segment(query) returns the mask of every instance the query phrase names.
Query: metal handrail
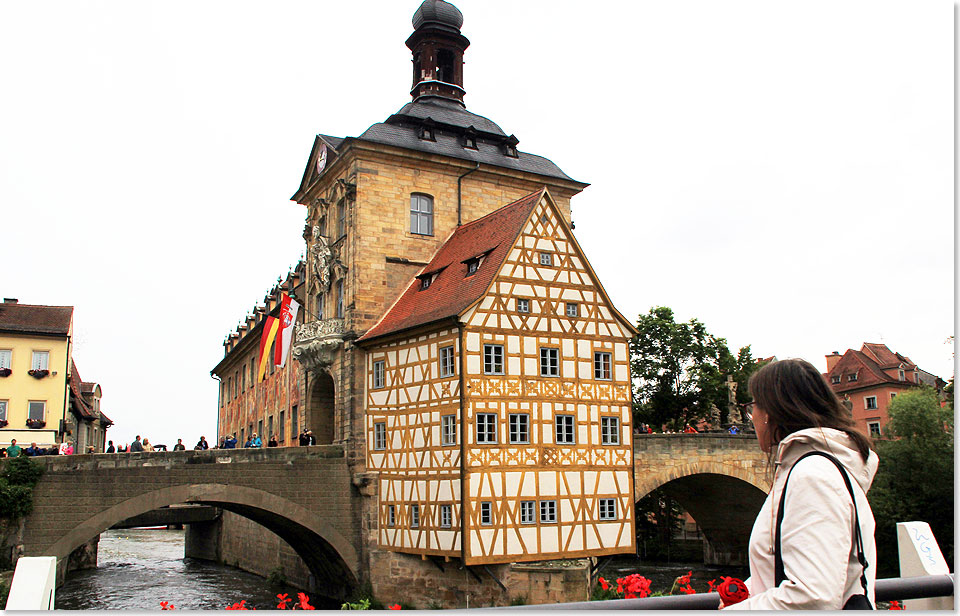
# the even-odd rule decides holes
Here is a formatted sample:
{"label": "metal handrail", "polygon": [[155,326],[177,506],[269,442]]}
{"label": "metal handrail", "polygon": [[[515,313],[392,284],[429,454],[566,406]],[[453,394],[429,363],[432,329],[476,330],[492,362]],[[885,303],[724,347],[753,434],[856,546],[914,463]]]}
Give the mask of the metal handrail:
{"label": "metal handrail", "polygon": [[[719,594],[715,592],[689,595],[675,595],[637,599],[619,599],[603,601],[591,601],[491,608],[485,609],[536,610],[716,610],[720,603]],[[954,574],[944,575],[922,576],[905,578],[876,579],[875,596],[876,601],[887,601],[950,596],[954,594]]]}

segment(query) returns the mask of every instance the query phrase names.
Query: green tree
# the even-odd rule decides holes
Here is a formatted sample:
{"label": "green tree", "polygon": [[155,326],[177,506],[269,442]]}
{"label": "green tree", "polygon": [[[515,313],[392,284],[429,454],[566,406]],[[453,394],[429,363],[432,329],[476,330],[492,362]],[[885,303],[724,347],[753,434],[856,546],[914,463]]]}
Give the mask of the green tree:
{"label": "green tree", "polygon": [[727,422],[728,388],[726,382],[727,375],[733,375],[737,382],[744,381],[737,391],[738,401],[742,391],[746,396],[746,382],[752,361],[749,346],[742,348],[737,358],[730,353],[725,339],[710,335],[703,323],[694,318],[685,323],[676,323],[672,309],[666,307],[653,307],[648,314],[639,315],[637,324],[638,334],[631,342],[631,366],[634,379],[633,404],[635,421],[651,424],[655,429],[665,424],[674,429],[681,429],[685,423],[708,417],[715,406],[721,413],[721,422]]}
{"label": "green tree", "polygon": [[890,419],[885,428],[884,438],[875,442],[880,460],[877,474],[868,495],[875,518],[879,576],[897,576],[899,573],[896,522],[923,521],[929,523],[947,561],[953,563],[954,507],[953,412],[950,406],[942,407],[936,392],[928,387],[898,395],[887,408]]}

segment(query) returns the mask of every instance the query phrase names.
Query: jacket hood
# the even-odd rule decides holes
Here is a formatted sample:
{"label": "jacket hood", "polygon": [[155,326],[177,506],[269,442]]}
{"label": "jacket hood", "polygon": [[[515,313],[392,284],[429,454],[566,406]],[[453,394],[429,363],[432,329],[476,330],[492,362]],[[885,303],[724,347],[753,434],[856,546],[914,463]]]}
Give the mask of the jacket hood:
{"label": "jacket hood", "polygon": [[863,460],[853,440],[844,432],[830,428],[809,428],[792,433],[782,440],[778,446],[777,459],[781,465],[781,470],[787,471],[799,457],[810,451],[820,451],[831,454],[840,461],[854,480],[858,482],[865,493],[869,490],[877,470],[879,459],[875,452],[871,451],[867,460]]}

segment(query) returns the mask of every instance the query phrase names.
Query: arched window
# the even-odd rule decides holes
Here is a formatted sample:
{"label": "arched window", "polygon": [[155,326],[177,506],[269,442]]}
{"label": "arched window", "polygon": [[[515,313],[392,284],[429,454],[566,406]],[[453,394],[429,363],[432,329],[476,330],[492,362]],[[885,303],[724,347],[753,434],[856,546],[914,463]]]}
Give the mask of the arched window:
{"label": "arched window", "polygon": [[414,192],[411,196],[411,233],[425,235],[433,235],[433,198],[429,195]]}
{"label": "arched window", "polygon": [[454,56],[453,52],[443,49],[437,50],[437,56],[436,79],[442,82],[449,83],[455,83],[454,74]]}

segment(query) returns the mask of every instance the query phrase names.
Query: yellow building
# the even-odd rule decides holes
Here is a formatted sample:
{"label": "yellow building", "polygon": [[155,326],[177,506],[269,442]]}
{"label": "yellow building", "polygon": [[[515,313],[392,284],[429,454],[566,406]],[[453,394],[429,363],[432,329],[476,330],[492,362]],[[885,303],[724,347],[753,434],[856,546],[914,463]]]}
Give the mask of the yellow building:
{"label": "yellow building", "polygon": [[8,446],[13,438],[24,447],[35,441],[39,446],[50,447],[60,442],[66,422],[69,402],[68,379],[70,374],[73,306],[48,306],[20,304],[16,299],[5,298],[0,306],[0,376],[0,446]]}

